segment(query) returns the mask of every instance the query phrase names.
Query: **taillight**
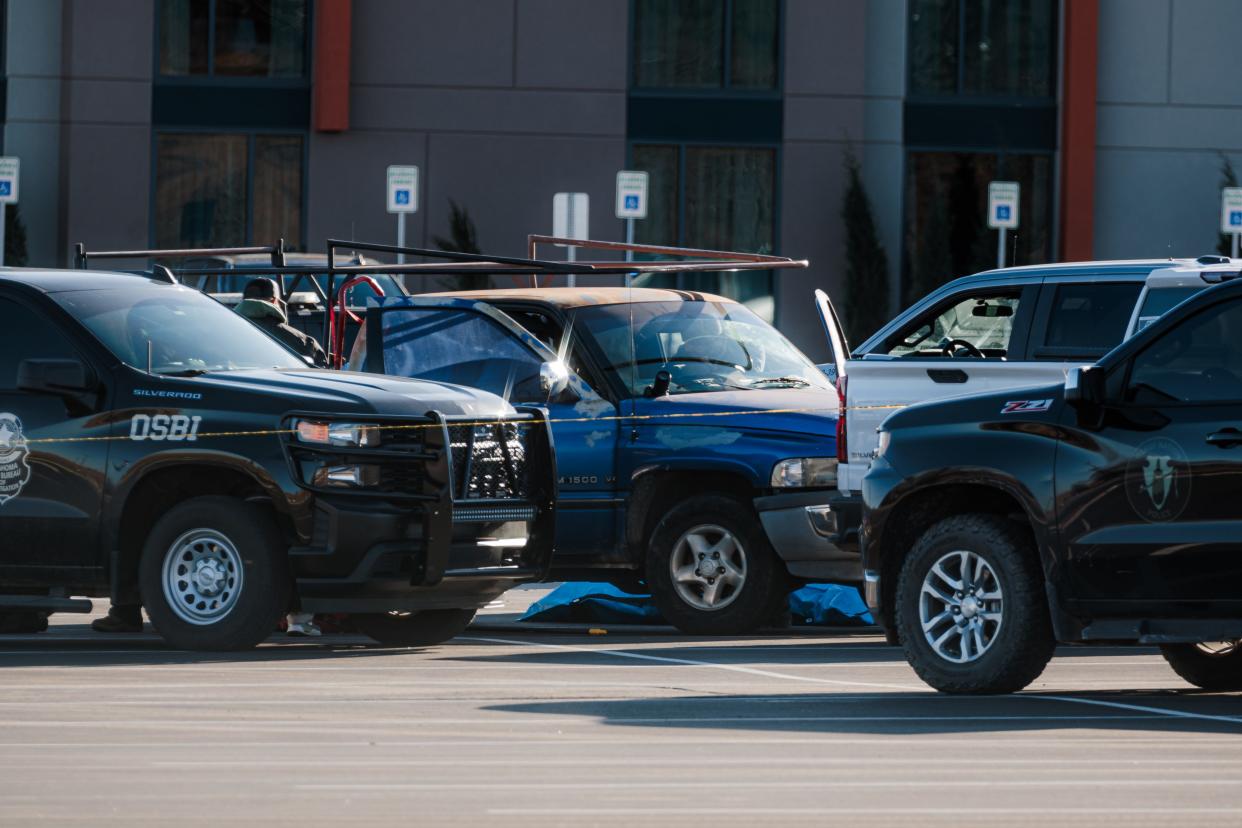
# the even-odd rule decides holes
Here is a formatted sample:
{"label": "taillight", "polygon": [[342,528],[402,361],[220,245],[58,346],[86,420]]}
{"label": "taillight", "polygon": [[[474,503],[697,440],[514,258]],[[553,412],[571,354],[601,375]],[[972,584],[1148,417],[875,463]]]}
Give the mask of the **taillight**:
{"label": "taillight", "polygon": [[847,376],[840,376],[836,384],[839,402],[839,414],[836,429],[836,438],[837,458],[839,464],[848,464],[847,430],[846,425],[847,401]]}

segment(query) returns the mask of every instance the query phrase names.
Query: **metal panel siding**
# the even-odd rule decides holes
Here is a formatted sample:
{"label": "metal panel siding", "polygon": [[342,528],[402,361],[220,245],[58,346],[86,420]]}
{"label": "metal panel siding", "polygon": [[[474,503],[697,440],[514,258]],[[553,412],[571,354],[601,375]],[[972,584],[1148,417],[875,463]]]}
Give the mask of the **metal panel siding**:
{"label": "metal panel siding", "polygon": [[350,101],[351,28],[351,0],[319,0],[316,10],[313,49],[313,126],[316,131],[339,132],[349,129]]}

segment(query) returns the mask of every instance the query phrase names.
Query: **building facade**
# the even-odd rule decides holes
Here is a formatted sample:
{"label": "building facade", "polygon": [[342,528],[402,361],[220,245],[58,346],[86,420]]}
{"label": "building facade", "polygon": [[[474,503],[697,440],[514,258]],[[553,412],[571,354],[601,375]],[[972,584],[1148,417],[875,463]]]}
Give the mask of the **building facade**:
{"label": "building facade", "polygon": [[846,265],[842,208],[848,157],[856,158],[888,261],[892,311],[938,282],[995,264],[997,240],[984,221],[987,183],[995,178],[1020,182],[1022,222],[1010,250],[1017,264],[1097,257],[1195,255],[1215,251],[1223,163],[1242,164],[1242,95],[1228,70],[1233,32],[1242,31],[1242,4],[1230,0],[284,0],[7,0],[3,15],[3,154],[22,158],[21,205],[31,265],[64,265],[74,242],[110,248],[286,242],[315,251],[330,237],[395,241],[396,218],[384,211],[384,174],[389,164],[416,164],[423,176],[420,209],[408,226],[407,242],[428,247],[450,234],[450,202],[467,211],[484,251],[522,254],[527,233],[551,231],[553,194],[571,190],[591,195],[590,235],[620,241],[625,229],[612,212],[614,175],[620,169],[646,169],[652,184],[650,215],[636,227],[639,241],[772,252],[811,259],[810,271],[700,276],[679,285],[728,293],[749,302],[815,357],[825,352],[809,291],[818,286],[840,297]]}

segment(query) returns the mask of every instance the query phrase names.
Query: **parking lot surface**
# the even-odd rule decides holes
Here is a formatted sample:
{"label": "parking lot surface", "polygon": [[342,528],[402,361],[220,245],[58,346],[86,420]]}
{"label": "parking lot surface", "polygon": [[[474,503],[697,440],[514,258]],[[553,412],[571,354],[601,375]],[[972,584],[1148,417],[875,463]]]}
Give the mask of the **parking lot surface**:
{"label": "parking lot surface", "polygon": [[7,824],[442,824],[494,825],[769,824],[1238,825],[1242,820],[1242,701],[1237,694],[1194,693],[1152,651],[1064,649],[1030,691],[1011,697],[957,698],[930,693],[895,650],[873,632],[801,631],[725,640],[657,634],[533,632],[485,615],[481,624],[450,644],[422,650],[384,650],[344,636],[306,642],[278,637],[251,653],[220,655],[172,651],[153,635],[95,636],[77,618],[57,623],[49,634],[0,638],[0,822]]}

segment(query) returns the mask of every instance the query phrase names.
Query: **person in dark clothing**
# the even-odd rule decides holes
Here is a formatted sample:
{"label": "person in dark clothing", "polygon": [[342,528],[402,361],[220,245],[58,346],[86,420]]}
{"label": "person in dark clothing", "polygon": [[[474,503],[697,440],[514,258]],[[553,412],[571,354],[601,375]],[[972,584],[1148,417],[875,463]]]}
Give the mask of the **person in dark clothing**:
{"label": "person in dark clothing", "polygon": [[287,323],[287,316],[274,279],[256,278],[248,282],[244,290],[242,302],[237,306],[236,311],[269,334],[311,361],[317,367],[328,367],[327,356],[317,341]]}
{"label": "person in dark clothing", "polygon": [[132,604],[118,604],[114,603],[110,607],[107,615],[92,622],[91,627],[94,631],[109,633],[141,633],[143,629],[143,619],[141,605],[136,603]]}

